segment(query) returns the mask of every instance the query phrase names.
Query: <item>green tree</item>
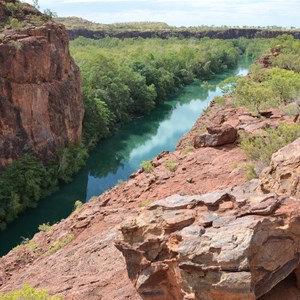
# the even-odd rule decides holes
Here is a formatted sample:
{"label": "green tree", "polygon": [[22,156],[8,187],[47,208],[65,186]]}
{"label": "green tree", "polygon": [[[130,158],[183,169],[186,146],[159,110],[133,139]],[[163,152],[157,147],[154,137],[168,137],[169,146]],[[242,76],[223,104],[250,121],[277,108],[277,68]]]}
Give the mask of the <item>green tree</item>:
{"label": "green tree", "polygon": [[39,3],[39,1],[37,0],[32,0],[33,4],[34,7],[38,9],[40,8]]}

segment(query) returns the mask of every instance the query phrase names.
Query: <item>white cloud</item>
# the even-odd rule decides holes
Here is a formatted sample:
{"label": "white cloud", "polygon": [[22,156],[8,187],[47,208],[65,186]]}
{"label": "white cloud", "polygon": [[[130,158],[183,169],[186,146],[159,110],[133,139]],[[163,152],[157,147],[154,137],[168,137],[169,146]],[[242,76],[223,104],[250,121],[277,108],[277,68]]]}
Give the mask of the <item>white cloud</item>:
{"label": "white cloud", "polygon": [[95,22],[106,23],[137,21],[159,21],[178,26],[185,25],[185,26],[210,25],[245,25],[262,26],[271,25],[300,27],[300,1],[298,0],[260,0],[208,0],[139,0],[39,0],[42,10],[48,8],[58,13],[59,16],[78,16]]}

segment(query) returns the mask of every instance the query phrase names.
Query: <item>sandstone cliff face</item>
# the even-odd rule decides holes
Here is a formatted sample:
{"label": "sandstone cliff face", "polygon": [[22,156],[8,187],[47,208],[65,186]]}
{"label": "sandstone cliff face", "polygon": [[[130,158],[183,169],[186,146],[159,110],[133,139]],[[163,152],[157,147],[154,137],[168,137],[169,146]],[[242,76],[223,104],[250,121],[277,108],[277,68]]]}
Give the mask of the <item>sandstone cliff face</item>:
{"label": "sandstone cliff face", "polygon": [[297,140],[283,148],[274,154],[273,154],[270,166],[263,171],[260,177],[261,179],[261,183],[260,187],[262,191],[267,192],[271,190],[275,192],[280,195],[286,195],[295,197],[300,200],[300,137]]}
{"label": "sandstone cliff face", "polygon": [[[33,25],[29,25],[22,29],[9,29],[0,31],[0,167],[27,152],[34,153],[44,161],[52,158],[55,149],[66,146],[69,141],[79,142],[81,138],[82,120],[84,111],[81,89],[81,81],[79,71],[70,55],[68,48],[68,39],[63,25],[49,21]],[[37,18],[41,15],[34,8],[27,6],[27,11],[21,15],[35,13]],[[0,2],[0,10],[5,12],[0,21],[5,21],[5,14],[9,15],[4,2]]]}
{"label": "sandstone cliff face", "polygon": [[258,182],[253,182],[244,186],[219,191],[204,195],[184,196],[174,196],[155,202],[140,213],[138,217],[130,219],[121,226],[124,239],[116,244],[126,258],[128,274],[134,285],[143,299],[160,300],[178,300],[187,299],[191,300],[256,299],[262,296],[296,270],[299,265],[300,227],[299,201],[288,197],[280,197],[273,193],[260,195],[254,192]]}

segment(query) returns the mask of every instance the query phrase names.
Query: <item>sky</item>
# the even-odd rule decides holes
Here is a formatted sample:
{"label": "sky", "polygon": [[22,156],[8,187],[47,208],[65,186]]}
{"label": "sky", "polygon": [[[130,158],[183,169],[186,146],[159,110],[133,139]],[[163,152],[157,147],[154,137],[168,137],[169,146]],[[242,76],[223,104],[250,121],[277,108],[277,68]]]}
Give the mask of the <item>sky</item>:
{"label": "sky", "polygon": [[[271,26],[275,25],[285,27],[300,27],[300,0],[264,0],[260,1],[256,0],[187,0],[183,1],[173,0],[89,0],[39,0],[40,9],[43,10],[47,8],[57,13],[59,17],[74,16],[80,17],[94,22],[108,24],[113,23],[137,21],[147,21],[164,22],[170,25],[177,26],[223,25],[234,26]],[[30,4],[32,0],[27,0]]]}

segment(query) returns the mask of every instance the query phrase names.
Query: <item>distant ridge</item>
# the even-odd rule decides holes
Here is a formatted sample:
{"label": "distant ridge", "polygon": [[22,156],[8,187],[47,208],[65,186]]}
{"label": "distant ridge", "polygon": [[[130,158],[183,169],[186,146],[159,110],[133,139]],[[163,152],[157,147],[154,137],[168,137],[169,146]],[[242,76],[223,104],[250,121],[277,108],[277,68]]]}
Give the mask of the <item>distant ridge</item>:
{"label": "distant ridge", "polygon": [[164,39],[172,37],[183,38],[202,38],[207,37],[215,39],[232,39],[242,37],[251,39],[256,38],[274,38],[282,34],[289,34],[293,36],[297,39],[300,39],[300,29],[296,28],[291,28],[289,29],[277,26],[259,27],[252,27],[242,26],[244,27],[214,26],[204,26],[204,25],[196,27],[174,27],[162,22],[132,22],[126,23],[104,24],[95,23],[81,18],[73,17],[66,18],[56,18],[56,21],[66,25],[68,35],[71,40],[75,39],[80,36],[93,39],[100,39],[105,37],[128,38],[160,38]]}

